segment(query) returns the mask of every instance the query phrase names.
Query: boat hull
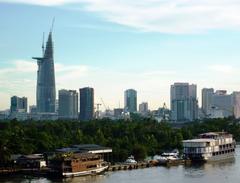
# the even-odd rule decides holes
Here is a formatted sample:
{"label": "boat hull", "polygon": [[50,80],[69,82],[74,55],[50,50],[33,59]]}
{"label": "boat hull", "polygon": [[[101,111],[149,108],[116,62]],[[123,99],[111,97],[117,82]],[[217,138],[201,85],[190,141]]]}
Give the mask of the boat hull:
{"label": "boat hull", "polygon": [[95,169],[89,170],[78,172],[63,172],[62,175],[64,177],[76,177],[81,176],[94,175],[99,174],[107,170],[108,168],[108,166],[102,166],[104,167],[100,167]]}
{"label": "boat hull", "polygon": [[231,153],[229,153],[220,155],[212,156],[206,159],[205,160],[205,161],[210,162],[220,161],[229,159],[233,159],[234,158],[234,154],[236,153],[233,152]]}

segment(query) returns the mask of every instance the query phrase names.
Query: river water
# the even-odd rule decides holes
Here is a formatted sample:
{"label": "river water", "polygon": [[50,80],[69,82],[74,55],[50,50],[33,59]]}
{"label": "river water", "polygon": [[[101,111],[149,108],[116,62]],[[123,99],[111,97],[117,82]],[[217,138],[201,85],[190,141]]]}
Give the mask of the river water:
{"label": "river water", "polygon": [[235,159],[222,162],[208,163],[201,165],[181,166],[169,167],[171,168],[163,167],[154,167],[150,168],[133,170],[129,171],[124,171],[108,172],[103,175],[92,176],[71,178],[67,179],[56,180],[52,180],[45,178],[17,177],[0,178],[0,183],[240,183],[240,146],[238,146],[236,150]]}

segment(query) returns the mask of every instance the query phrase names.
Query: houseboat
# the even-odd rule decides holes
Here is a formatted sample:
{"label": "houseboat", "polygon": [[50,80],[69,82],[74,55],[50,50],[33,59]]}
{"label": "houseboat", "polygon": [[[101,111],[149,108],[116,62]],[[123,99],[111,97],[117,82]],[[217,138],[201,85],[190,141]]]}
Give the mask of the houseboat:
{"label": "houseboat", "polygon": [[52,170],[52,172],[63,177],[72,177],[79,176],[92,175],[99,174],[103,172],[108,169],[108,163],[104,161],[101,155],[92,153],[69,153],[71,154],[67,154],[61,155],[51,160],[50,166]]}
{"label": "houseboat", "polygon": [[234,157],[235,150],[236,144],[235,140],[234,140],[232,135],[225,132],[211,132],[207,133],[199,134],[199,138],[190,140],[184,140],[183,143],[183,151],[185,159],[190,159],[194,161],[215,161],[232,158]]}

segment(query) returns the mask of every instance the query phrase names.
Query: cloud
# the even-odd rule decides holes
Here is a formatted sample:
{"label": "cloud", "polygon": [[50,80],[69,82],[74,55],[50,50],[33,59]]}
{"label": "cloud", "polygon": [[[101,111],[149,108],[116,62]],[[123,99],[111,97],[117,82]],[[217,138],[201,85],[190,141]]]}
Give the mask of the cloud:
{"label": "cloud", "polygon": [[61,5],[66,3],[79,2],[76,0],[0,0],[0,2],[13,3],[18,3],[31,4],[35,5],[50,6]]}
{"label": "cloud", "polygon": [[222,65],[218,64],[220,65],[212,65],[207,68],[210,70],[216,72],[229,74],[233,73],[231,74],[235,74],[236,70],[237,71],[233,66],[224,64]]}
{"label": "cloud", "polygon": [[151,32],[176,33],[199,33],[211,30],[240,30],[240,1],[236,0],[140,0],[136,1],[126,0],[50,0],[0,0],[0,2],[17,3],[23,3],[48,6],[61,6],[75,4],[71,8],[83,10],[82,9],[87,11],[97,13],[108,21],[143,31]]}
{"label": "cloud", "polygon": [[[123,101],[123,92],[128,88],[135,88],[139,93],[138,101],[149,101],[152,105],[150,106],[158,106],[160,101],[164,101],[164,98],[168,98],[168,91],[170,83],[174,79],[176,72],[169,70],[157,70],[151,71],[147,70],[145,71],[127,72],[105,68],[98,68],[86,65],[68,65],[56,63],[55,66],[56,83],[57,91],[60,89],[71,89],[78,90],[79,88],[89,86],[95,88],[96,98],[95,96],[96,102],[101,102],[99,98],[103,98],[106,103],[112,108],[118,106],[119,101]],[[6,96],[1,101],[0,108],[4,109],[10,106],[9,105],[10,97],[14,95],[21,96],[28,96],[29,104],[31,105],[35,103],[36,86],[36,76],[37,64],[34,62],[22,59],[14,61],[8,63],[13,63],[6,68],[0,68],[0,86],[1,96]]]}

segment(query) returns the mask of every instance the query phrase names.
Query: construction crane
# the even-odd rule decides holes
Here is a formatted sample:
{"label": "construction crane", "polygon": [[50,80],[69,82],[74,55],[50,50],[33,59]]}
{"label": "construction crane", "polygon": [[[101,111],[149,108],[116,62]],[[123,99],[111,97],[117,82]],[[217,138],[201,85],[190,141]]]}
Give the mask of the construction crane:
{"label": "construction crane", "polygon": [[103,105],[104,105],[106,116],[109,116],[110,115],[109,112],[110,111],[109,107],[106,106],[102,98],[101,99]]}

